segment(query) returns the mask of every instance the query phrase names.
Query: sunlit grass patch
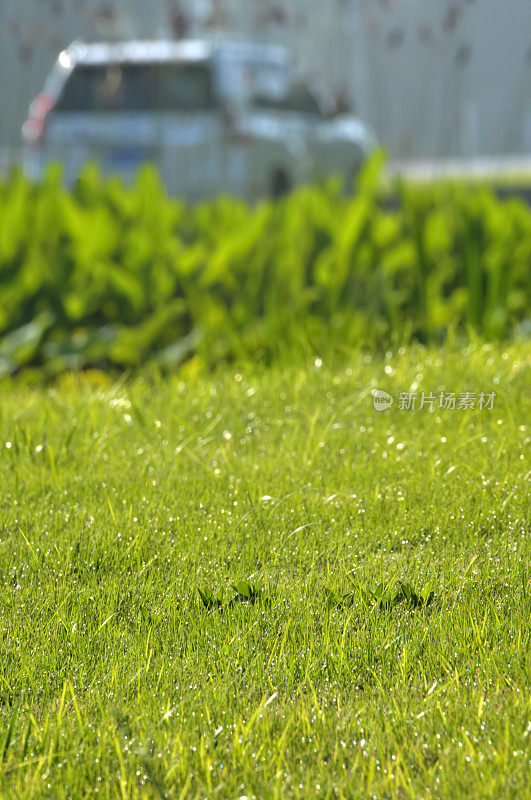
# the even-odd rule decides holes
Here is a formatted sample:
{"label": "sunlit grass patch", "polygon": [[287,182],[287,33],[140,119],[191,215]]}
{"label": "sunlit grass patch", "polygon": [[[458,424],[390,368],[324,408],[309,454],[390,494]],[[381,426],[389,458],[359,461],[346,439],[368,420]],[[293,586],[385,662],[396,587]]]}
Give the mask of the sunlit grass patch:
{"label": "sunlit grass patch", "polygon": [[[330,364],[324,355],[264,370],[251,366],[220,370],[207,379],[149,373],[114,383],[92,374],[71,375],[46,388],[14,381],[0,401],[0,797],[289,798],[523,797],[529,763],[529,482],[528,345],[498,348],[477,344],[463,349],[397,349],[380,358],[360,353]],[[400,392],[496,392],[493,408],[429,408],[375,410],[372,392],[377,388],[396,398]]]}

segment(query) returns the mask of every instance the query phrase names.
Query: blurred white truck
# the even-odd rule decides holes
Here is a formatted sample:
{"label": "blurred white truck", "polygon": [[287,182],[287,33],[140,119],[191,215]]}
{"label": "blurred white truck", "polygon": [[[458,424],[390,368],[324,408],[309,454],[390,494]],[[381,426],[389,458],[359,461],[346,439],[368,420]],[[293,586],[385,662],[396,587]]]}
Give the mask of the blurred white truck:
{"label": "blurred white truck", "polygon": [[358,119],[348,114],[334,115],[325,113],[307,85],[298,77],[287,50],[279,46],[242,42],[193,40],[83,44],[76,42],[60,53],[40,95],[32,103],[22,131],[26,170],[37,178],[49,161],[63,161],[66,182],[72,184],[85,161],[96,161],[104,171],[130,178],[143,161],[156,164],[170,193],[195,201],[224,193],[251,199],[266,195],[280,195],[300,183],[340,173],[349,183],[375,144],[374,134]]}

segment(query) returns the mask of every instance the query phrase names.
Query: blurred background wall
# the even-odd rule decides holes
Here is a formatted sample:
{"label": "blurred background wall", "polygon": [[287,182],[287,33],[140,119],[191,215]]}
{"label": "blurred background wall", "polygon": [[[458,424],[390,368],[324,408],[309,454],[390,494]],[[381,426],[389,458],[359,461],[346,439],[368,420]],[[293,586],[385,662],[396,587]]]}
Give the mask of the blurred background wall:
{"label": "blurred background wall", "polygon": [[374,127],[380,140],[394,158],[531,154],[531,0],[0,0],[0,163],[16,159],[20,146],[20,129],[30,101],[39,91],[59,51],[75,38],[184,37],[219,31],[287,44],[297,56],[303,70],[321,92],[332,96],[338,106],[349,106]]}

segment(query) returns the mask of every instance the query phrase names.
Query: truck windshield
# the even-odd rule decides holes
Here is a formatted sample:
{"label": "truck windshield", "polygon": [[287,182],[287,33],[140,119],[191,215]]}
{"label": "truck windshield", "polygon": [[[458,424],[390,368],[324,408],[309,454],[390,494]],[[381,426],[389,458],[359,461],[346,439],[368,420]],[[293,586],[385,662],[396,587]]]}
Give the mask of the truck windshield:
{"label": "truck windshield", "polygon": [[151,111],[194,111],[207,109],[213,105],[214,97],[211,66],[206,62],[189,64],[173,63],[145,63],[77,65],[68,77],[55,110],[68,112]]}
{"label": "truck windshield", "polygon": [[254,104],[260,108],[268,108],[319,116],[323,115],[322,109],[315,97],[303,81],[293,81],[287,92],[280,98],[271,95],[265,92],[257,92],[254,97]]}

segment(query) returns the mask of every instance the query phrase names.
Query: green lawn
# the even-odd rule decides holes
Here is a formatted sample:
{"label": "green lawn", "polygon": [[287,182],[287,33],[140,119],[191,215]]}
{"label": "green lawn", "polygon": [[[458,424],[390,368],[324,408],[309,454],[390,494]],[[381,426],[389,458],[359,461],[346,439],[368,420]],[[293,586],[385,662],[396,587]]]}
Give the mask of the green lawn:
{"label": "green lawn", "polygon": [[[64,378],[51,389],[7,382],[0,391],[0,798],[8,798],[316,798],[523,798],[529,773],[530,685],[529,346],[477,347],[462,351],[410,349],[380,360],[355,354],[348,362],[224,370],[211,378],[143,377],[114,384],[98,373]],[[494,408],[414,410],[374,411],[371,389],[391,392],[496,392]],[[245,578],[263,590],[255,602],[233,602],[234,585]],[[223,588],[222,608],[206,609],[198,592]]]}

